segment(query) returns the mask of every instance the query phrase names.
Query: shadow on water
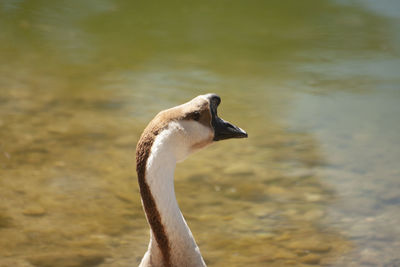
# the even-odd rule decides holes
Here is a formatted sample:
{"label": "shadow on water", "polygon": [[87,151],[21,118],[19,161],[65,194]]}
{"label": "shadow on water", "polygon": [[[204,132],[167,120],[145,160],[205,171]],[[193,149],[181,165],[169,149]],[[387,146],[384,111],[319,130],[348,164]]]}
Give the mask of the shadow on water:
{"label": "shadow on water", "polygon": [[134,151],[136,142],[147,121],[159,110],[181,103],[199,94],[211,91],[219,92],[223,100],[220,111],[227,120],[234,121],[249,132],[250,139],[221,142],[195,155],[179,166],[176,175],[177,198],[209,266],[287,266],[328,265],[337,263],[362,265],[354,258],[343,257],[359,244],[339,229],[336,216],[332,222],[331,209],[343,196],[320,170],[331,164],[319,140],[314,133],[292,125],[286,118],[296,111],[300,93],[322,95],[340,91],[363,95],[378,82],[374,78],[364,79],[361,73],[345,71],[335,77],[336,70],[349,65],[344,62],[352,53],[392,53],[397,47],[383,46],[388,36],[386,19],[358,6],[344,6],[329,1],[292,1],[290,7],[277,1],[255,3],[244,6],[238,2],[206,2],[186,4],[171,2],[156,6],[125,1],[103,1],[79,2],[23,1],[4,1],[0,6],[0,105],[0,212],[0,266],[130,266],[139,262],[147,246],[148,230],[141,207],[134,167]]}

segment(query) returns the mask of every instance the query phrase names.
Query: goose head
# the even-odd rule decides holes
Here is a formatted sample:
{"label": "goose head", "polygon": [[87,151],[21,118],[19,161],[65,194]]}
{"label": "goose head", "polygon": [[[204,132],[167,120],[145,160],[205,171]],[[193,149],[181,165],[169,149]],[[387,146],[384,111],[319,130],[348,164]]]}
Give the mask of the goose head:
{"label": "goose head", "polygon": [[163,111],[158,114],[148,126],[149,130],[160,128],[155,126],[163,125],[164,133],[168,134],[168,142],[173,143],[175,157],[178,162],[184,160],[188,155],[217,141],[233,138],[244,138],[248,136],[246,132],[240,128],[224,120],[218,116],[217,109],[222,100],[217,94],[206,94],[200,95],[189,101],[183,104]]}

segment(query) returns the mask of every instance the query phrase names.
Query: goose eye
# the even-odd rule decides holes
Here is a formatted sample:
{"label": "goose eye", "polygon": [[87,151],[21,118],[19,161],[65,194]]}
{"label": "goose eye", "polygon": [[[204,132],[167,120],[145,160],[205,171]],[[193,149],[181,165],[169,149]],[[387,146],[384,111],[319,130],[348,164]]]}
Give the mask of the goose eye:
{"label": "goose eye", "polygon": [[200,119],[200,113],[196,111],[197,112],[193,112],[193,118],[196,122],[197,121]]}

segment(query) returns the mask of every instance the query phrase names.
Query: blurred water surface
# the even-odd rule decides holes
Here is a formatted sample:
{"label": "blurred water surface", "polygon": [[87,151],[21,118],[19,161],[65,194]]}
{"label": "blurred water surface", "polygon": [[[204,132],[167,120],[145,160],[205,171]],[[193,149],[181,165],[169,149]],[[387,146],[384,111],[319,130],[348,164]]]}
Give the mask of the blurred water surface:
{"label": "blurred water surface", "polygon": [[250,132],[249,139],[223,141],[196,154],[178,166],[176,177],[177,199],[209,266],[399,266],[400,230],[400,13],[399,1],[258,1],[144,2],[115,0],[65,1],[47,1],[1,0],[0,5],[0,266],[100,266],[136,266],[147,248],[148,229],[141,206],[135,172],[134,153],[136,142],[147,123],[158,111],[184,102],[205,92],[217,92],[222,98],[219,114]]}

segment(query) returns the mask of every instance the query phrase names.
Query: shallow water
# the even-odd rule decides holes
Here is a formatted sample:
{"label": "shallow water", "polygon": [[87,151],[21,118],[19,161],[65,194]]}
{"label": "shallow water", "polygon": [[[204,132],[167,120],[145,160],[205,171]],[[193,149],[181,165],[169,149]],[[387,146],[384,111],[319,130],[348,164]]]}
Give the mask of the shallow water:
{"label": "shallow water", "polygon": [[205,1],[187,4],[178,2],[137,4],[130,1],[32,1],[2,0],[0,7],[0,266],[136,266],[147,248],[148,230],[141,206],[135,172],[134,151],[139,136],[149,120],[160,110],[185,102],[199,94],[216,91],[222,98],[220,116],[248,130],[249,139],[220,142],[194,155],[178,166],[176,176],[177,199],[209,266],[399,266],[400,230],[400,104],[400,8],[397,1],[321,1],[258,1],[245,4],[238,1]]}

